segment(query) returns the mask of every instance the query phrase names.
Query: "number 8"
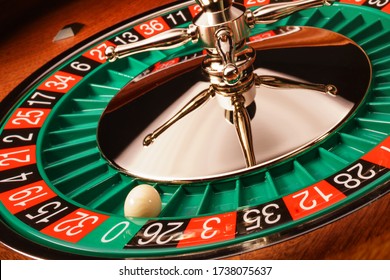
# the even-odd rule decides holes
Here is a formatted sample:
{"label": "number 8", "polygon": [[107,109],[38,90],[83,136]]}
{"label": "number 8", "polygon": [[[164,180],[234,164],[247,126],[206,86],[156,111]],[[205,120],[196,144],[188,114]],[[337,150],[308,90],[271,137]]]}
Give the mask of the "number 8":
{"label": "number 8", "polygon": [[378,7],[382,7],[389,3],[389,0],[369,0],[368,3],[369,5],[373,5]]}

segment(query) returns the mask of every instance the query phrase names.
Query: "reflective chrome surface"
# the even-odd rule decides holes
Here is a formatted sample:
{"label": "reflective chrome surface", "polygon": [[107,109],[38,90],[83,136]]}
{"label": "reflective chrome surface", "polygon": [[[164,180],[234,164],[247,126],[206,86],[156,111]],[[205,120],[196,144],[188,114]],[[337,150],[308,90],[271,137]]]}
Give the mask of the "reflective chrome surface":
{"label": "reflective chrome surface", "polygon": [[328,6],[332,5],[335,0],[303,0],[301,1],[296,1],[281,3],[276,3],[262,6],[251,13],[249,10],[247,14],[248,20],[247,20],[250,25],[259,24],[268,24],[273,23],[285,17],[301,10],[315,7]]}
{"label": "reflective chrome surface", "polygon": [[[116,167],[133,176],[154,181],[173,181],[177,182],[202,180],[242,173],[286,158],[312,145],[341,125],[346,117],[353,112],[364,97],[371,79],[371,65],[366,55],[359,46],[344,36],[325,30],[307,27],[285,27],[274,32],[280,35],[251,44],[257,51],[257,57],[254,63],[255,73],[260,77],[279,77],[282,86],[272,87],[261,86],[256,89],[255,104],[255,111],[251,117],[252,134],[256,163],[253,168],[246,168],[241,149],[233,124],[225,118],[226,111],[219,103],[217,98],[213,98],[195,111],[181,119],[160,135],[157,141],[148,147],[143,146],[144,137],[159,127],[195,96],[209,87],[209,82],[202,76],[200,66],[202,58],[189,61],[149,75],[128,84],[109,104],[100,121],[98,129],[98,141],[102,154]],[[338,90],[337,96],[324,95],[312,89],[290,88],[282,82],[292,80],[299,84],[334,84]]]}
{"label": "reflective chrome surface", "polygon": [[181,46],[189,42],[195,35],[191,35],[191,29],[178,28],[176,29],[171,29],[163,33],[141,41],[130,44],[116,46],[115,48],[111,46],[105,50],[105,54],[107,58],[110,62],[114,62],[116,59],[125,57],[139,53],[154,50],[160,50],[176,48]]}
{"label": "reflective chrome surface", "polygon": [[[291,14],[305,9],[332,4],[326,0],[297,0],[292,3],[270,4],[265,7],[261,7],[253,12],[241,4],[235,3],[231,0],[196,0],[202,9],[195,17],[188,29],[183,28],[168,30],[160,34],[144,40],[114,47],[110,46],[106,48],[105,55],[108,61],[113,62],[118,58],[123,58],[138,53],[153,50],[162,50],[176,48],[189,42],[198,42],[205,49],[207,54],[202,63],[202,69],[208,76],[211,85],[208,90],[203,90],[175,114],[151,133],[144,138],[144,145],[148,146],[156,140],[164,131],[208,101],[209,96],[219,96],[227,100],[228,106],[232,107],[233,123],[236,131],[247,168],[255,166],[257,161],[254,149],[252,134],[252,126],[249,113],[246,108],[254,99],[248,100],[248,96],[255,96],[255,77],[253,64],[255,57],[255,50],[246,44],[252,28],[258,23],[266,23],[274,22]],[[271,87],[279,86],[288,80],[275,76],[277,83],[272,82]],[[257,86],[271,84],[268,82],[264,83],[265,79],[257,76]],[[333,85],[321,85],[321,87],[336,92],[337,88]],[[289,82],[289,86],[296,86],[297,82]],[[317,87],[320,85],[313,85],[309,83],[309,87]]]}

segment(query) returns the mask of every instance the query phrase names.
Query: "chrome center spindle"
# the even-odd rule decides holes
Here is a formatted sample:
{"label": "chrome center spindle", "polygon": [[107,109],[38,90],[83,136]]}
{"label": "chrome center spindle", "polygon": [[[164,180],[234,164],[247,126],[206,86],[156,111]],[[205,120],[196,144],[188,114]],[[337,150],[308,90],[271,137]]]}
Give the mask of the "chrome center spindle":
{"label": "chrome center spindle", "polygon": [[[273,86],[276,82],[281,83],[286,82],[277,79],[272,83],[258,78],[253,72],[253,63],[255,59],[255,51],[250,47],[246,45],[246,41],[250,34],[250,30],[257,24],[263,24],[272,23],[291,14],[304,9],[332,4],[333,0],[298,0],[293,2],[272,4],[261,7],[254,11],[250,11],[242,5],[229,0],[196,0],[202,10],[195,17],[192,24],[187,28],[172,29],[147,39],[134,43],[107,48],[105,53],[108,60],[112,62],[117,59],[145,51],[170,49],[178,47],[191,42],[200,44],[207,51],[207,55],[203,61],[202,66],[203,71],[208,75],[211,84],[209,88],[201,92],[161,126],[145,137],[144,146],[150,145],[158,136],[175,123],[205,103],[211,98],[217,96],[219,103],[223,108],[233,116],[233,121],[244,156],[247,167],[255,166],[256,162],[252,139],[251,122],[247,109],[254,99],[256,85],[263,84]],[[323,91],[321,85],[315,86]]]}

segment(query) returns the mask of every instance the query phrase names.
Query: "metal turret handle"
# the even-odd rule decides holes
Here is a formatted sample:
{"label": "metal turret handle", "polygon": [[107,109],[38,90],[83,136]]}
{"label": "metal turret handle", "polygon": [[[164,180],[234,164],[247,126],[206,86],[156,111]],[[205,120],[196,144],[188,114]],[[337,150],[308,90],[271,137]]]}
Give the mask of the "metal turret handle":
{"label": "metal turret handle", "polygon": [[337,96],[337,89],[335,85],[329,84],[323,84],[307,83],[296,81],[289,79],[274,76],[260,75],[255,75],[255,83],[257,87],[262,85],[270,88],[277,89],[305,89],[312,90],[335,97]]}
{"label": "metal turret handle", "polygon": [[216,41],[216,48],[218,53],[222,60],[224,66],[223,71],[223,77],[225,81],[228,85],[234,85],[238,83],[241,77],[240,72],[237,67],[235,63],[235,46],[234,41],[232,37],[233,35],[231,31],[227,28],[223,28],[219,30],[215,33]]}
{"label": "metal turret handle", "polygon": [[162,133],[175,123],[187,115],[206,103],[210,98],[214,97],[215,91],[211,85],[208,89],[204,90],[193,98],[179,111],[153,132],[149,134],[144,138],[143,145],[148,146],[154,142]]}
{"label": "metal turret handle", "polygon": [[236,95],[232,97],[232,102],[234,107],[233,112],[233,122],[236,129],[237,135],[239,139],[243,154],[246,162],[246,166],[249,167],[256,165],[256,160],[254,151],[252,131],[250,117],[248,112],[244,105],[246,99],[241,95]]}
{"label": "metal turret handle", "polygon": [[300,0],[298,1],[289,2],[283,3],[278,3],[266,5],[259,8],[252,12],[248,10],[247,13],[247,20],[248,24],[252,27],[256,24],[268,24],[273,23],[296,12],[310,8],[325,6],[329,6],[333,4],[335,0]]}
{"label": "metal turret handle", "polygon": [[184,28],[171,29],[157,35],[144,40],[133,43],[118,46],[114,47],[110,46],[106,48],[105,54],[108,61],[112,62],[119,58],[125,57],[139,53],[154,50],[158,50],[171,49],[179,47],[187,43],[192,40],[196,42],[196,28],[191,24],[190,27],[186,29]]}
{"label": "metal turret handle", "polygon": [[201,7],[204,12],[209,12],[213,13],[215,12],[219,12],[223,10],[227,9],[232,5],[233,1],[234,0],[196,0],[196,1]]}

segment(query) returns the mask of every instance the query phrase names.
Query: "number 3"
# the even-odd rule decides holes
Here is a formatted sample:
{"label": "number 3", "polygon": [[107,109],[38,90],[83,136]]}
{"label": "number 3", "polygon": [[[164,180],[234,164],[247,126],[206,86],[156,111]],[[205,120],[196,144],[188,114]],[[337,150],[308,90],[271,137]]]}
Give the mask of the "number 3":
{"label": "number 3", "polygon": [[201,238],[204,239],[208,239],[212,238],[216,235],[218,231],[216,230],[214,230],[210,235],[205,234],[213,230],[213,227],[208,226],[210,222],[215,221],[216,221],[217,224],[219,224],[221,223],[221,219],[217,217],[213,217],[205,221],[204,225],[203,223],[203,227],[204,231],[201,234]]}

